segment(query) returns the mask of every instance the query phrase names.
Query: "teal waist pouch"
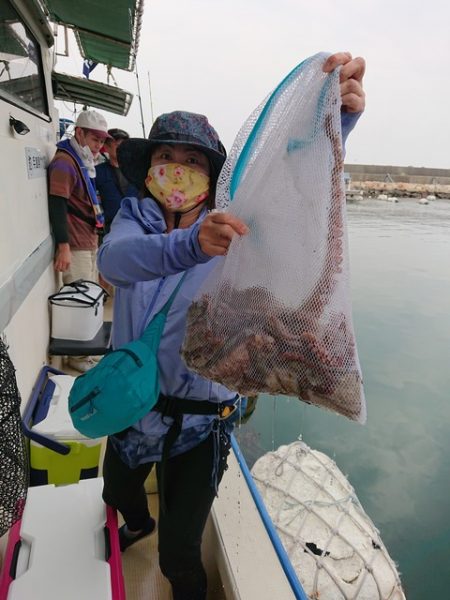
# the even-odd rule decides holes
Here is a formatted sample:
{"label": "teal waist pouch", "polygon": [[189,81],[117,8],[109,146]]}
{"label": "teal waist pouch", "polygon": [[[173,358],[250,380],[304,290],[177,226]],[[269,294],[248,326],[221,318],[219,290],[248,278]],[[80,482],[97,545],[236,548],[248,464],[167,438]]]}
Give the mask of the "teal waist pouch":
{"label": "teal waist pouch", "polygon": [[74,427],[86,437],[97,438],[117,433],[131,426],[148,413],[156,403],[160,394],[157,356],[159,345],[169,310],[185,276],[184,274],[165,305],[154,317],[148,325],[139,339],[131,342],[109,353],[93,368],[76,378],[69,395],[69,410]]}

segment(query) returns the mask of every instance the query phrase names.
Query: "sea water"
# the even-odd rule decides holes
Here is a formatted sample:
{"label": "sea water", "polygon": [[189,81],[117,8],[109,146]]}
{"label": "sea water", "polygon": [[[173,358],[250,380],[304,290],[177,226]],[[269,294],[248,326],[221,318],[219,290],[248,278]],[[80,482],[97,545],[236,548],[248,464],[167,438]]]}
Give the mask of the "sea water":
{"label": "sea water", "polygon": [[260,395],[255,412],[246,424],[237,429],[237,437],[250,468],[259,455],[301,437],[312,448],[325,452],[349,478],[365,510],[378,528],[391,556],[397,562],[408,600],[445,600],[450,597],[450,200],[435,200],[426,205],[419,204],[418,199],[402,199],[396,204],[378,200],[366,200],[347,204],[353,316],[368,408],[368,422],[362,426],[319,408],[306,405],[297,399]]}

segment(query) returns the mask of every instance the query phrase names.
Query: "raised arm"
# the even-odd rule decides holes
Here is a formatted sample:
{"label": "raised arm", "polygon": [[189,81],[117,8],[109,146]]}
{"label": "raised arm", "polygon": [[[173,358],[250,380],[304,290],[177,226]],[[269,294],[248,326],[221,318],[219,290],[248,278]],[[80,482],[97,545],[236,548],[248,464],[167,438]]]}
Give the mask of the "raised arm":
{"label": "raised arm", "polygon": [[194,225],[186,229],[177,229],[165,234],[165,223],[158,208],[145,211],[137,198],[125,198],[112,226],[111,233],[107,235],[98,252],[98,267],[104,278],[116,286],[126,286],[133,283],[150,280],[183,271],[197,264],[207,262],[211,257],[203,252],[198,241],[198,232],[201,222],[197,221]]}

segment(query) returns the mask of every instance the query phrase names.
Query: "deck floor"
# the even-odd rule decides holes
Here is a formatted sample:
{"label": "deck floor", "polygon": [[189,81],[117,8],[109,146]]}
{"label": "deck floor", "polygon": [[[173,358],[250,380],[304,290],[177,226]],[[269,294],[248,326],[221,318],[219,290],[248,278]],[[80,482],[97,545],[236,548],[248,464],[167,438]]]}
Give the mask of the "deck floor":
{"label": "deck floor", "polygon": [[[126,590],[126,596],[127,600],[170,600],[172,596],[169,584],[160,571],[158,563],[158,535],[155,533],[127,549],[122,555],[122,564]],[[148,494],[151,515],[157,518],[158,508],[157,494]]]}
{"label": "deck floor", "polygon": [[[127,600],[171,600],[172,596],[170,585],[161,572],[158,563],[158,532],[144,539],[128,549],[122,555],[122,566],[125,583]],[[208,600],[227,600],[217,569],[213,556],[205,556],[205,552],[212,551],[211,547],[203,548],[206,569],[208,573]],[[151,514],[157,521],[159,509],[158,493],[148,493],[148,502]],[[155,486],[150,475],[150,489]],[[123,522],[119,516],[119,524]]]}

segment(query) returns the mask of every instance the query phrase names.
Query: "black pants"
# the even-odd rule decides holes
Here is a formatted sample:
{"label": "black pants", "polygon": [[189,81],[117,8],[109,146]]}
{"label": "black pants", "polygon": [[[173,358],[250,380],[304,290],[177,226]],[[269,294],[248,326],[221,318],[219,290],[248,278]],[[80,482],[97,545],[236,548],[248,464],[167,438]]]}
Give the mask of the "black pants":
{"label": "black pants", "polygon": [[[165,465],[165,494],[167,510],[164,514],[160,513],[158,526],[159,544],[159,562],[161,570],[172,586],[173,600],[204,600],[206,596],[206,574],[201,561],[201,546],[202,536],[206,522],[215,494],[211,482],[214,452],[214,437],[218,433],[212,433],[207,439],[190,451],[169,459]],[[132,469],[123,462],[108,439],[103,468],[104,486],[103,497],[105,502],[119,510],[128,526],[132,530],[140,530],[149,517],[144,483],[152,468],[154,463],[147,463]],[[221,433],[218,482],[222,478],[230,445],[228,436]],[[158,483],[160,480],[160,463],[156,463]]]}

